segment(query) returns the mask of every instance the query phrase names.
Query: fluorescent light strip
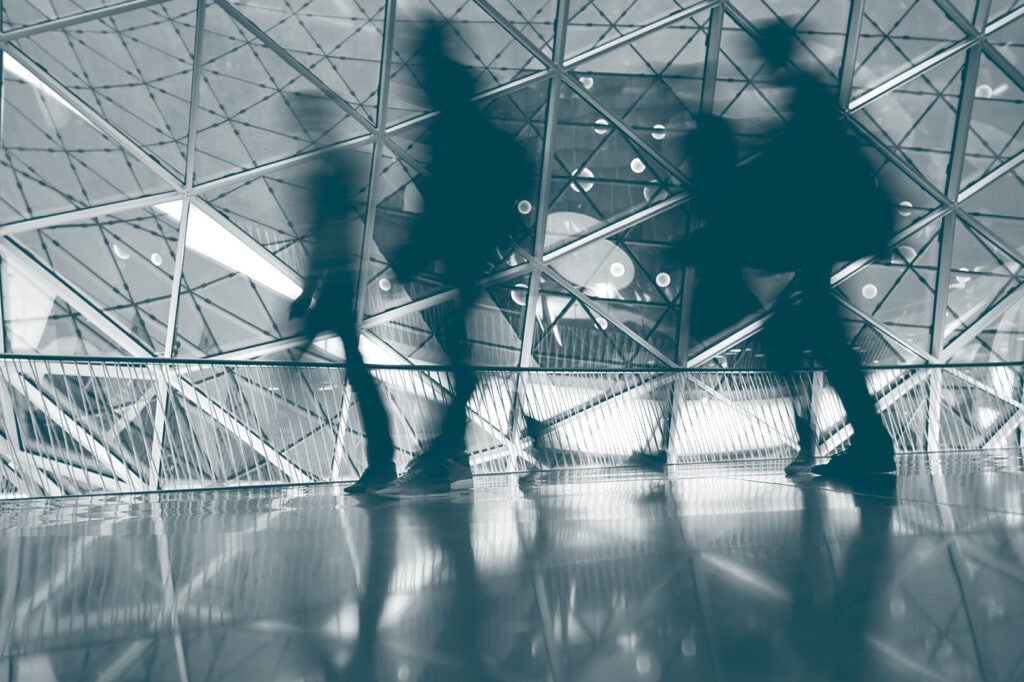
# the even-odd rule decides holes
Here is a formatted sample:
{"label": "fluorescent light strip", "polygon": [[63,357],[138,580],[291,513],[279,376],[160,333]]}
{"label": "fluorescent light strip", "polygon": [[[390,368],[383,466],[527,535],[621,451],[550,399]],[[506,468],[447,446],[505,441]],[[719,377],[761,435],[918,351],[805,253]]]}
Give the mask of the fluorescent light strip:
{"label": "fluorescent light strip", "polygon": [[[296,299],[301,293],[301,287],[273,264],[233,234],[216,219],[194,204],[189,209],[186,239],[186,248],[248,278],[258,284],[288,299]],[[175,221],[180,221],[184,202],[176,200],[159,204],[154,207]]]}

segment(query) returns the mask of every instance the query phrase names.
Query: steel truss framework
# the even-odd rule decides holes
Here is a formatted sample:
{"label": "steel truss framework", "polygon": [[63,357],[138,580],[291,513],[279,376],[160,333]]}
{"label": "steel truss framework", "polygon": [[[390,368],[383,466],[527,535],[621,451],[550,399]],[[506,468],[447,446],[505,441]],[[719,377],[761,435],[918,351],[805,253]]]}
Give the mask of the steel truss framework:
{"label": "steel truss framework", "polygon": [[[429,273],[405,288],[392,281],[387,257],[417,211],[425,160],[420,139],[432,115],[421,103],[411,37],[428,11],[450,22],[462,59],[476,74],[482,106],[532,151],[539,171],[534,192],[520,203],[526,235],[487,278],[470,335],[481,364],[550,368],[756,368],[764,314],[754,313],[731,328],[703,339],[690,328],[694,277],[666,259],[667,245],[690,227],[686,163],[678,143],[698,112],[721,113],[736,122],[746,153],[755,153],[759,136],[785,120],[785,100],[769,83],[756,50],[757,21],[781,14],[797,31],[800,63],[837,88],[845,114],[885,180],[897,189],[899,229],[887,258],[844,264],[832,277],[855,343],[867,362],[889,365],[1020,361],[1024,356],[1024,201],[1024,8],[1017,0],[915,0],[897,9],[882,0],[818,0],[633,3],[616,0],[351,1],[320,9],[303,2],[137,0],[60,5],[34,0],[6,0],[1,7],[0,250],[4,351],[30,354],[236,360],[283,358],[299,341],[283,318],[306,261],[304,187],[310,162],[330,150],[348,148],[366,171],[359,313],[368,352],[381,362],[433,367],[446,361],[437,339],[454,294]],[[172,370],[116,415],[129,426],[146,414],[149,463],[120,472],[153,483],[160,478],[160,453],[180,398],[230,434],[288,469],[288,457],[251,423]],[[15,439],[23,399],[53,419],[61,418],[60,393],[42,384],[18,394],[19,374],[1,395],[6,433]],[[321,96],[335,117],[314,130],[296,114],[299,98]],[[931,407],[930,440],[939,439],[941,404]],[[279,400],[270,386],[252,386],[262,400]],[[515,413],[500,436],[515,445]],[[326,339],[316,351],[330,360],[337,344]],[[85,468],[78,479],[118,474]],[[438,374],[432,385],[443,399],[446,380]],[[43,493],[56,493],[53,478],[44,476]],[[523,409],[513,389],[511,412]]]}

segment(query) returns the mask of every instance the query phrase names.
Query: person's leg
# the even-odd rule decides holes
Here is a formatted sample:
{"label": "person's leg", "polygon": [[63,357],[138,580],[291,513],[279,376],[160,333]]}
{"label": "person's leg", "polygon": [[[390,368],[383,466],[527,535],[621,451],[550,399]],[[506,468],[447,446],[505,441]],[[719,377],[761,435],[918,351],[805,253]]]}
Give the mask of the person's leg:
{"label": "person's leg", "polygon": [[390,431],[389,417],[376,382],[366,366],[358,346],[358,333],[354,315],[351,310],[352,299],[341,291],[338,296],[325,297],[325,303],[330,306],[333,317],[328,326],[341,337],[346,357],[346,377],[351,387],[361,416],[366,437],[367,469],[356,483],[346,488],[346,492],[353,493],[371,492],[386,486],[396,478],[393,460],[394,445]]}
{"label": "person's leg", "polygon": [[815,473],[830,474],[883,473],[895,471],[893,442],[876,408],[875,401],[867,387],[866,378],[860,365],[860,358],[847,341],[837,304],[826,286],[810,289],[807,298],[808,331],[814,354],[822,365],[846,412],[848,420],[854,431],[853,446],[839,465],[834,457],[832,462],[814,468]]}
{"label": "person's leg", "polygon": [[777,300],[772,317],[766,326],[764,336],[767,356],[772,370],[777,373],[793,407],[796,434],[798,438],[798,448],[796,456],[785,468],[786,475],[794,475],[808,472],[813,464],[816,439],[811,419],[811,400],[810,387],[797,372],[806,365],[803,352],[805,343],[799,334],[800,328],[810,322],[803,319],[805,312],[801,293],[794,289],[782,292]]}

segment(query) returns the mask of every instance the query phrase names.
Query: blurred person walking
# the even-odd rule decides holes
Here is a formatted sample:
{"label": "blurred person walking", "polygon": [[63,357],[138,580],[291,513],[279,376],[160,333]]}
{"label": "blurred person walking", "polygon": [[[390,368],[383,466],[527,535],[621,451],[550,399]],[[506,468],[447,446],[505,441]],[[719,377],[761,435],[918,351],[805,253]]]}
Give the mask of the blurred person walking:
{"label": "blurred person walking", "polygon": [[458,291],[454,310],[439,339],[452,367],[454,391],[443,417],[439,434],[397,482],[381,492],[396,496],[434,494],[471,486],[471,473],[466,445],[467,407],[477,385],[477,376],[470,366],[466,319],[480,292],[478,281],[490,270],[523,227],[515,204],[529,192],[533,169],[524,149],[509,135],[497,128],[473,100],[474,88],[472,73],[450,55],[446,32],[442,25],[432,21],[421,34],[418,50],[423,65],[423,86],[430,108],[436,111],[426,138],[431,158],[427,166],[428,176],[422,188],[424,211],[414,226],[409,241],[400,248],[391,266],[400,282],[408,283],[435,262],[440,262],[444,282]]}
{"label": "blurred person walking", "polygon": [[[358,344],[359,336],[356,317],[357,282],[359,273],[362,224],[357,221],[356,190],[358,186],[354,166],[343,149],[320,156],[308,179],[311,226],[307,238],[310,242],[310,259],[302,293],[292,304],[289,313],[291,319],[304,318],[302,334],[306,340],[299,353],[300,358],[320,333],[335,333],[341,338],[345,352],[346,376],[356,398],[366,435],[367,468],[355,483],[345,488],[345,492],[352,494],[375,492],[397,479],[393,460],[394,446],[390,431],[389,420],[379,389],[365,364]],[[322,104],[309,104],[304,112],[304,122],[315,126],[317,118],[323,116]]]}
{"label": "blurred person walking", "polygon": [[[727,123],[711,116],[703,120],[687,142],[694,170],[696,206],[709,226],[686,241],[678,251],[685,260],[710,268],[743,268],[761,274],[792,273],[792,279],[777,298],[763,336],[773,367],[785,375],[793,398],[799,449],[798,455],[786,468],[787,475],[810,471],[823,476],[841,477],[895,472],[894,445],[869,393],[859,357],[848,343],[838,305],[831,292],[830,277],[835,263],[883,253],[893,230],[892,204],[886,191],[877,185],[866,158],[846,132],[836,101],[826,86],[792,64],[793,33],[782,21],[762,26],[760,43],[766,63],[777,83],[792,91],[789,121],[752,162],[738,166],[735,139]],[[816,437],[811,423],[809,390],[797,386],[794,372],[803,367],[805,349],[820,363],[842,402],[855,433],[848,450],[827,463],[813,466]]]}

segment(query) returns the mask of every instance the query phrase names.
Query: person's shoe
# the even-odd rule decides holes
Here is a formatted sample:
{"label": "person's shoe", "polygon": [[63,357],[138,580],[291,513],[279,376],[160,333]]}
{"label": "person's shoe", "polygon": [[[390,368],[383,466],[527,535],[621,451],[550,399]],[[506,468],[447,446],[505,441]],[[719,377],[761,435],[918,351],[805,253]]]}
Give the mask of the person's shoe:
{"label": "person's shoe", "polygon": [[472,472],[467,458],[449,459],[447,463],[450,490],[458,490],[470,489],[473,487]]}
{"label": "person's shoe", "polygon": [[810,421],[807,417],[796,416],[795,424],[799,443],[799,450],[796,457],[784,469],[785,476],[797,476],[809,473],[814,465],[814,454],[816,442],[816,437]]}
{"label": "person's shoe", "polygon": [[377,494],[390,497],[418,497],[432,495],[444,494],[451,491],[451,486],[449,470],[443,463],[437,463],[433,461],[425,461],[422,455],[414,461],[405,474],[386,487],[379,490]]}
{"label": "person's shoe", "polygon": [[895,460],[892,454],[874,455],[852,450],[833,457],[829,462],[811,467],[811,472],[821,477],[834,478],[853,478],[861,476],[884,474],[894,474],[896,470]]}
{"label": "person's shoe", "polygon": [[387,465],[371,466],[367,468],[357,481],[343,489],[346,494],[359,494],[374,493],[379,491],[394,482],[397,478],[395,468],[393,462]]}
{"label": "person's shoe", "polygon": [[667,453],[663,450],[652,454],[648,454],[640,452],[635,453],[626,460],[626,466],[636,468],[654,471],[664,471],[667,463]]}
{"label": "person's shoe", "polygon": [[810,473],[814,465],[814,457],[813,452],[807,452],[801,451],[784,469],[785,476],[798,476]]}

